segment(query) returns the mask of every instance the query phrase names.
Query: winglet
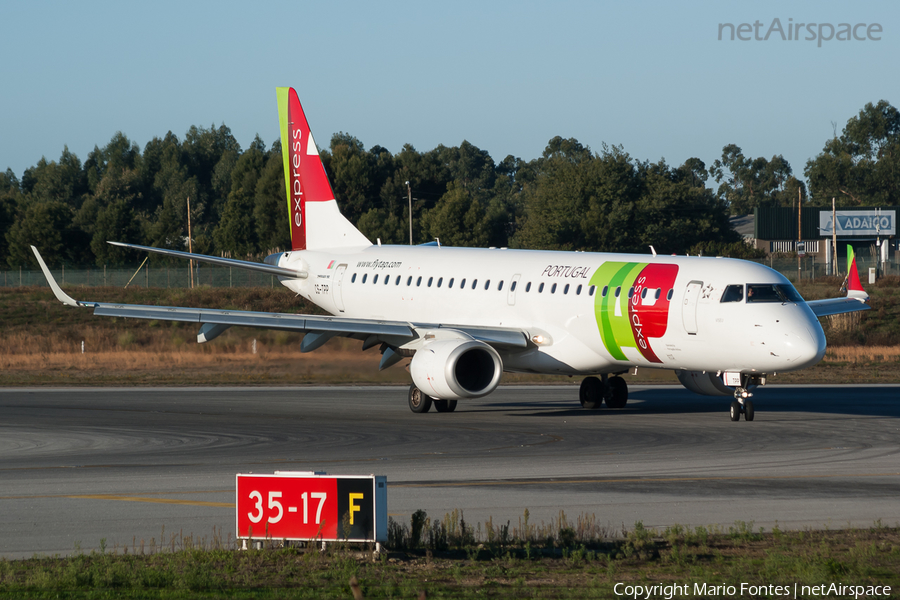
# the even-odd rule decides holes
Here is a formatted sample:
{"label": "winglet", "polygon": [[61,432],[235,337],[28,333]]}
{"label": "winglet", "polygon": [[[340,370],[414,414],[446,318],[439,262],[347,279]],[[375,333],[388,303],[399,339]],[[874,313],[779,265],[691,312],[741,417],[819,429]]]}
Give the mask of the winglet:
{"label": "winglet", "polygon": [[848,284],[847,297],[858,299],[864,302],[868,302],[869,296],[862,286],[858,273],[856,259],[852,247],[848,245]]}
{"label": "winglet", "polygon": [[37,259],[46,279],[48,282],[57,299],[64,304],[76,307],[81,306],[78,302],[66,294],[59,286],[49,270],[36,247],[32,245],[31,248]]}

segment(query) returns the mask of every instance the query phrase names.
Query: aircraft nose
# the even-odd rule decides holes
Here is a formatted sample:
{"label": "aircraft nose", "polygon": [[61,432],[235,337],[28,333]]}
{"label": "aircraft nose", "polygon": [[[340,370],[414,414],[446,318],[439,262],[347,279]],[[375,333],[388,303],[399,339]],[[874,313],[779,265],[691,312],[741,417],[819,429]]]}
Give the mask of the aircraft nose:
{"label": "aircraft nose", "polygon": [[788,356],[792,357],[792,369],[811,367],[821,361],[825,354],[826,348],[826,342],[823,330],[816,321],[810,326],[795,330],[786,336],[785,346]]}

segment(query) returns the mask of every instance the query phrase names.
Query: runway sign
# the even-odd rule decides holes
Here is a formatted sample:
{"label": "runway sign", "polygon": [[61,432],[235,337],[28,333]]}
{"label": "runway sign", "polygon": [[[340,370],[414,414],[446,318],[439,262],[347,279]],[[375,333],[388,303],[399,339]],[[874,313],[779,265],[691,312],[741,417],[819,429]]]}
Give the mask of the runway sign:
{"label": "runway sign", "polygon": [[333,476],[309,472],[277,472],[273,474],[236,474],[236,530],[238,539],[279,539],[313,541],[387,542],[387,489],[385,476]]}

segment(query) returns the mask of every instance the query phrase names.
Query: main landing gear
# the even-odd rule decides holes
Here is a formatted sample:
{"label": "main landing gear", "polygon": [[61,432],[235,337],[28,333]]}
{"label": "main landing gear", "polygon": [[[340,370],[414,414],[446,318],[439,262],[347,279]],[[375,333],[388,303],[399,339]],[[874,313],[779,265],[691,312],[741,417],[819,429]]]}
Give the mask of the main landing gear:
{"label": "main landing gear", "polygon": [[457,406],[457,400],[444,400],[433,398],[425,394],[418,388],[412,384],[409,389],[409,394],[408,401],[411,411],[415,413],[424,413],[428,412],[433,404],[437,412],[454,412]]}
{"label": "main landing gear", "polygon": [[627,383],[624,379],[618,376],[609,377],[603,374],[600,378],[592,376],[584,379],[580,387],[579,398],[582,407],[588,409],[599,409],[605,401],[608,408],[619,409],[625,407],[628,397]]}

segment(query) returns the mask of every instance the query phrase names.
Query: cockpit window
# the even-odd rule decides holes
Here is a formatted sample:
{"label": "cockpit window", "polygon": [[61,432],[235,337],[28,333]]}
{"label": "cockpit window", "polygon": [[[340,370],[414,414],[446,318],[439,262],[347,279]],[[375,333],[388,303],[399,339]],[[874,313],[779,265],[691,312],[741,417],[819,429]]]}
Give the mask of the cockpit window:
{"label": "cockpit window", "polygon": [[743,284],[735,284],[726,286],[721,298],[720,302],[724,303],[733,302],[742,302],[743,298],[744,288]]}
{"label": "cockpit window", "polygon": [[789,284],[748,284],[747,299],[747,303],[768,302],[779,302],[783,303],[790,302],[794,303],[803,301],[803,299],[793,286]]}

